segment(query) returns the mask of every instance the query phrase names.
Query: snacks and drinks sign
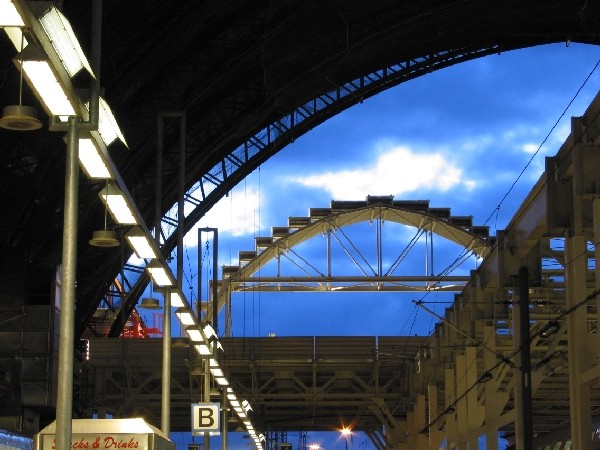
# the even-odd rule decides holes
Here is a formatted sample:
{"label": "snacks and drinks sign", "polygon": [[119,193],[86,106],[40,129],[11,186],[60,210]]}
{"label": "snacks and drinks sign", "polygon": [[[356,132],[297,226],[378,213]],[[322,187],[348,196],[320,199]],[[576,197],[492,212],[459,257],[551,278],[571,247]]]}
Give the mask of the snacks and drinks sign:
{"label": "snacks and drinks sign", "polygon": [[[71,449],[75,450],[114,449],[133,449],[144,450],[148,449],[148,439],[147,435],[123,435],[97,434],[89,433],[84,435],[72,435],[71,442]],[[43,436],[43,450],[56,450],[55,437],[51,435]]]}
{"label": "snacks and drinks sign", "polygon": [[[73,419],[72,424],[70,450],[175,450],[175,446],[161,430],[147,423],[142,418],[130,418],[128,419]],[[34,450],[58,450],[56,444],[56,421],[48,426],[34,436]]]}

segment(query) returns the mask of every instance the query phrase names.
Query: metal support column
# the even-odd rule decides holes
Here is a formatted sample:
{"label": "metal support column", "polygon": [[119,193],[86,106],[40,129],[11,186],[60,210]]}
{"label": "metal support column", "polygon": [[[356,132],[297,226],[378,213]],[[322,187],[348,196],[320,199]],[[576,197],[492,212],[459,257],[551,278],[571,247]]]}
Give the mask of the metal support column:
{"label": "metal support column", "polygon": [[221,411],[222,414],[221,419],[221,434],[222,450],[228,450],[228,410],[227,406],[228,402],[227,395],[227,391],[224,387],[222,390]]}
{"label": "metal support column", "polygon": [[74,338],[75,308],[75,295],[77,252],[78,185],[79,181],[78,138],[78,117],[72,116],[68,120],[67,155],[66,160],[65,183],[64,218],[61,285],[61,308],[59,346],[58,377],[56,419],[56,448],[60,450],[71,449],[73,384]]}
{"label": "metal support column", "polygon": [[[202,232],[213,232],[213,255],[212,268],[213,274],[211,294],[212,300],[212,317],[210,321],[215,332],[218,336],[218,229],[206,227],[207,228],[198,228],[198,244],[200,248],[202,240]],[[199,300],[202,290],[202,278],[201,274],[202,262],[201,250],[198,256],[199,260],[198,265],[199,269],[198,284]]]}
{"label": "metal support column", "polygon": [[[203,402],[210,403],[210,375],[211,377],[210,370],[210,363],[209,358],[205,358],[204,361],[203,395]],[[204,446],[204,450],[210,450],[210,432],[204,432],[204,438],[203,436]]]}
{"label": "metal support column", "polygon": [[163,354],[162,369],[162,382],[161,405],[161,430],[165,435],[169,436],[170,432],[170,411],[171,371],[171,290],[167,287],[164,291],[164,306],[163,329],[163,346],[162,350]]}

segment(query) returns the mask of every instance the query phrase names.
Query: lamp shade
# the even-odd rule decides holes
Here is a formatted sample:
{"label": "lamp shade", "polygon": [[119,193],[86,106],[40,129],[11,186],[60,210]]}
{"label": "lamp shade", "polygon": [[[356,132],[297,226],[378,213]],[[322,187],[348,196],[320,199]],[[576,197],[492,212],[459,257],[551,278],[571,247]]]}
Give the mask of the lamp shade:
{"label": "lamp shade", "polygon": [[118,247],[120,244],[117,233],[111,230],[98,230],[93,232],[93,238],[89,241],[90,245],[98,247]]}
{"label": "lamp shade", "polygon": [[0,119],[0,127],[6,129],[18,131],[29,131],[38,129],[42,127],[42,122],[35,116],[37,116],[35,108],[23,105],[11,105],[3,108],[3,115]]}
{"label": "lamp shade", "polygon": [[150,297],[146,297],[148,298],[143,298],[140,304],[139,305],[140,308],[147,309],[161,309],[161,307],[158,299]]}

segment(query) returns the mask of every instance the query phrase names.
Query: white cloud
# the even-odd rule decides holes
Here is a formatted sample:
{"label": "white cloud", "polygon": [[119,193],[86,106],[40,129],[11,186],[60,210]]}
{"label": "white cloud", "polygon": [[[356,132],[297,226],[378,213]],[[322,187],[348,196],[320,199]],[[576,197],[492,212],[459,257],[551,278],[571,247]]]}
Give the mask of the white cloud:
{"label": "white cloud", "polygon": [[463,171],[441,153],[418,154],[405,147],[395,146],[389,150],[381,153],[375,162],[370,166],[359,169],[323,172],[323,173],[294,178],[293,181],[308,187],[324,189],[330,193],[333,199],[339,200],[352,199],[361,199],[368,195],[401,195],[426,188],[446,191],[461,184],[469,187],[473,187],[473,181],[463,179]]}
{"label": "white cloud", "polygon": [[532,154],[532,155],[538,150],[539,146],[539,145],[531,143],[526,143],[528,144],[523,144],[522,148],[524,152],[528,154]]}
{"label": "white cloud", "polygon": [[[259,194],[255,188],[246,186],[242,183],[241,188],[234,189],[227,197],[223,197],[196,225],[197,228],[209,227],[218,228],[219,234],[225,233],[233,236],[256,235],[261,226],[261,220],[260,209],[266,205],[265,193]],[[197,232],[193,231],[185,235],[185,244],[188,246],[197,246],[198,240]]]}

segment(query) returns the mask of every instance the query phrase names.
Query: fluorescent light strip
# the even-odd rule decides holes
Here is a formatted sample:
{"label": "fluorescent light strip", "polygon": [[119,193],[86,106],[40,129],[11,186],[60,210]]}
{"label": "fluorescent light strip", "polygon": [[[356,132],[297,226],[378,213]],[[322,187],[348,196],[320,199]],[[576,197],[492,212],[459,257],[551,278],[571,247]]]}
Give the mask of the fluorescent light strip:
{"label": "fluorescent light strip", "polygon": [[175,312],[175,314],[183,325],[185,326],[194,325],[195,321],[192,315],[188,310],[184,308],[181,308]]}
{"label": "fluorescent light strip", "polygon": [[183,307],[187,306],[183,299],[182,295],[179,292],[175,291],[171,291],[171,306],[175,308]]}
{"label": "fluorescent light strip", "polygon": [[118,224],[137,224],[137,221],[134,216],[126,200],[125,196],[123,194],[119,195],[109,195],[103,196],[106,200],[109,209],[113,217]]}
{"label": "fluorescent light strip", "polygon": [[[0,27],[24,27],[25,24],[20,14],[16,8],[13,1],[9,0],[0,0]],[[19,45],[18,50],[20,47],[20,40]]]}
{"label": "fluorescent light strip", "polygon": [[195,345],[195,347],[198,352],[201,356],[207,356],[212,355],[212,351],[210,349],[207,344],[201,343],[203,344],[199,344]]}
{"label": "fluorescent light strip", "polygon": [[29,80],[40,97],[41,102],[45,105],[50,115],[63,117],[77,115],[73,106],[70,102],[47,61],[23,61],[23,70],[25,77]]}
{"label": "fluorescent light strip", "polygon": [[212,367],[210,369],[211,374],[216,378],[219,377],[224,377],[224,374],[222,370],[223,369]]}
{"label": "fluorescent light strip", "polygon": [[214,329],[211,325],[210,323],[206,322],[203,326],[203,331],[207,339],[211,340],[211,338],[215,338],[219,339]]}
{"label": "fluorescent light strip", "polygon": [[228,386],[229,384],[228,380],[224,377],[215,377],[215,381],[221,386]]}
{"label": "fluorescent light strip", "polygon": [[148,236],[144,233],[142,229],[138,227],[134,227],[127,232],[125,236],[128,241],[138,257],[144,259],[156,259],[157,255]]}
{"label": "fluorescent light strip", "polygon": [[120,129],[112,111],[107,102],[100,96],[99,103],[99,116],[98,131],[102,139],[107,146],[114,142],[118,138],[121,142],[127,146],[125,139]]}
{"label": "fluorescent light strip", "polygon": [[185,330],[192,342],[203,342],[203,337],[200,331],[197,327],[186,327]]}
{"label": "fluorescent light strip", "polygon": [[40,19],[41,24],[52,45],[56,51],[63,65],[70,77],[75,76],[84,67],[91,75],[95,77],[89,63],[69,22],[66,18],[56,7],[52,6]]}
{"label": "fluorescent light strip", "polygon": [[99,178],[104,179],[111,178],[108,168],[100,154],[100,151],[92,138],[79,139],[79,158],[82,168],[89,178]]}
{"label": "fluorescent light strip", "polygon": [[154,259],[157,257],[156,253],[150,244],[149,244],[147,236],[126,236],[127,239],[138,257],[144,259]]}
{"label": "fluorescent light strip", "polygon": [[173,283],[167,271],[158,260],[152,260],[146,267],[150,275],[157,285],[161,287],[168,286],[172,286]]}

